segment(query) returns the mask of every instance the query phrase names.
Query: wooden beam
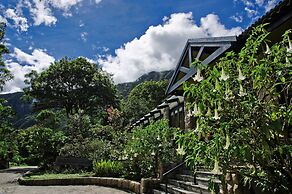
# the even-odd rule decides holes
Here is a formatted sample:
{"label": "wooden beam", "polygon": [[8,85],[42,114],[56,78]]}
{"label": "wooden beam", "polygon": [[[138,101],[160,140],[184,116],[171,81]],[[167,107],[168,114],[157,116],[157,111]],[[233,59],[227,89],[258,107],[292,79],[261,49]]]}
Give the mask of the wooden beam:
{"label": "wooden beam", "polygon": [[179,70],[182,72],[187,74],[188,73],[190,69],[185,67],[181,66]]}
{"label": "wooden beam", "polygon": [[200,49],[196,57],[196,59],[199,59],[204,49],[204,46],[200,47]]}
{"label": "wooden beam", "polygon": [[[202,62],[205,65],[207,65],[214,60],[220,55],[224,52],[229,48],[230,48],[231,44],[230,43],[228,44],[224,44],[226,45],[219,48],[209,56]],[[191,67],[188,73],[182,78],[178,81],[170,88],[168,93],[170,93],[176,89],[184,82],[191,78],[196,72],[195,68],[193,67]]]}

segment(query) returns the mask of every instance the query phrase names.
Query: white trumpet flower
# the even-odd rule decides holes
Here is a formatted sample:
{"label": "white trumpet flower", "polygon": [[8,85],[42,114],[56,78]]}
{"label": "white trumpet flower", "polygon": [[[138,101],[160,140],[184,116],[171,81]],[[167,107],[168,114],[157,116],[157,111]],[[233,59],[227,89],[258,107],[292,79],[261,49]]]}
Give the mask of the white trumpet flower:
{"label": "white trumpet flower", "polygon": [[244,77],[241,70],[239,66],[238,70],[238,74],[239,72],[238,76],[238,80],[244,81],[243,80],[245,79],[245,75]]}
{"label": "white trumpet flower", "polygon": [[197,72],[195,77],[193,77],[193,80],[199,82],[203,80],[204,79],[201,75],[201,70],[199,69],[197,69]]}
{"label": "white trumpet flower", "polygon": [[271,51],[267,43],[265,43],[266,45],[266,49],[265,54],[269,55],[270,53],[271,55]]}
{"label": "white trumpet flower", "polygon": [[220,174],[219,166],[219,162],[218,159],[216,159],[214,165],[214,169],[210,172],[213,174]]}
{"label": "white trumpet flower", "polygon": [[217,120],[220,119],[218,112],[218,111],[215,107],[214,113],[215,111],[213,119]]}
{"label": "white trumpet flower", "polygon": [[224,109],[221,107],[221,103],[219,103],[218,106],[218,111],[222,111]]}
{"label": "white trumpet flower", "polygon": [[177,149],[176,150],[178,155],[183,155],[181,156],[185,155],[186,152],[185,152],[184,148],[179,145]]}
{"label": "white trumpet flower", "polygon": [[246,93],[244,91],[243,87],[240,83],[240,87],[239,96],[242,97],[246,95]]}
{"label": "white trumpet flower", "polygon": [[288,36],[288,41],[289,47],[288,45],[287,51],[288,53],[292,53],[292,44],[289,37]]}
{"label": "white trumpet flower", "polygon": [[220,76],[219,80],[227,81],[229,78],[229,76],[225,74],[224,68],[222,68],[221,74],[221,78]]}
{"label": "white trumpet flower", "polygon": [[226,134],[226,144],[224,148],[224,149],[228,149],[230,145],[230,139],[229,134]]}
{"label": "white trumpet flower", "polygon": [[197,120],[196,123],[196,129],[193,131],[198,132],[199,131],[200,125],[199,120]]}
{"label": "white trumpet flower", "polygon": [[197,116],[201,114],[201,111],[199,107],[198,109],[198,106],[195,102],[193,113],[194,116]]}
{"label": "white trumpet flower", "polygon": [[210,107],[208,107],[208,112],[207,110],[206,116],[211,117],[212,115]]}

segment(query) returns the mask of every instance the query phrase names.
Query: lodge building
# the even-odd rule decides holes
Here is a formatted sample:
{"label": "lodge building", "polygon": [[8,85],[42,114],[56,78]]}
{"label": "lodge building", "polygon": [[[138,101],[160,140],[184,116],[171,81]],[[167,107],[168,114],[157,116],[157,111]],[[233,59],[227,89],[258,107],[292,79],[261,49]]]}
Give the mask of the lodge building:
{"label": "lodge building", "polygon": [[193,39],[188,40],[178,61],[177,65],[167,88],[166,93],[167,97],[164,102],[156,107],[156,108],[132,125],[132,127],[143,125],[147,125],[152,120],[158,120],[162,118],[168,119],[171,127],[178,127],[182,129],[189,129],[193,128],[194,122],[192,122],[192,118],[187,114],[187,109],[185,100],[183,96],[183,89],[182,85],[186,82],[190,83],[194,82],[192,78],[197,72],[195,68],[191,64],[198,59],[205,65],[214,65],[225,53],[230,51],[239,52],[244,45],[253,28],[262,24],[266,24],[265,29],[270,32],[270,33],[267,39],[271,41],[271,44],[281,41],[283,35],[288,29],[292,29],[292,0],[283,0],[276,6],[259,19],[239,35],[238,36],[216,37]]}

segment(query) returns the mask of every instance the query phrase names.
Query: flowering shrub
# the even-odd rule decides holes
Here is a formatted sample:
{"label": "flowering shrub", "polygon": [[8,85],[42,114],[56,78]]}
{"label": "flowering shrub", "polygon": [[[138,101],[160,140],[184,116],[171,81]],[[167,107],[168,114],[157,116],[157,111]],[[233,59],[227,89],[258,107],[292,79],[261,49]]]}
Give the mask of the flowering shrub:
{"label": "flowering shrub", "polygon": [[138,127],[133,130],[131,138],[127,142],[122,158],[124,160],[128,163],[128,176],[131,178],[138,179],[144,177],[156,177],[159,172],[157,171],[162,171],[164,166],[176,160],[176,152],[174,148],[175,141],[175,137],[177,129],[168,127],[168,121],[164,120],[160,120],[152,123],[145,127]]}
{"label": "flowering shrub", "polygon": [[225,175],[227,170],[238,171],[244,178],[245,183],[255,182],[264,190],[287,193],[292,190],[292,171],[291,154],[292,148],[288,133],[291,132],[292,116],[291,96],[292,70],[292,46],[289,36],[291,30],[284,33],[282,41],[271,46],[267,40],[268,32],[264,30],[264,25],[255,28],[239,53],[229,52],[219,62],[212,66],[203,66],[198,60],[194,64],[199,70],[194,78],[194,83],[184,85],[184,95],[190,101],[189,108],[194,111],[190,112],[196,119],[196,129],[180,136],[178,141],[179,145],[186,153],[186,159],[188,164],[193,167],[199,164],[214,165],[213,173],[217,174],[220,170]]}

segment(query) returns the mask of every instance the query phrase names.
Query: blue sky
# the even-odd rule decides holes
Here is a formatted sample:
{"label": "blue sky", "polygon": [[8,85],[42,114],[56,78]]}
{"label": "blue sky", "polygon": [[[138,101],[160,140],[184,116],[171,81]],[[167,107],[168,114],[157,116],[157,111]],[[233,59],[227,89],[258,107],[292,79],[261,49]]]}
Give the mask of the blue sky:
{"label": "blue sky", "polygon": [[40,72],[45,69],[54,61],[66,56],[73,58],[80,56],[87,57],[90,61],[98,63],[107,71],[113,74],[113,79],[117,83],[133,81],[143,74],[152,71],[159,71],[173,69],[187,39],[212,36],[237,35],[277,3],[277,0],[206,0],[202,1],[186,0],[77,0],[0,0],[0,21],[7,22],[6,43],[12,53],[5,57],[8,67],[15,76],[15,79],[7,83],[4,92],[11,92],[20,91],[23,86],[24,74],[34,69]]}

